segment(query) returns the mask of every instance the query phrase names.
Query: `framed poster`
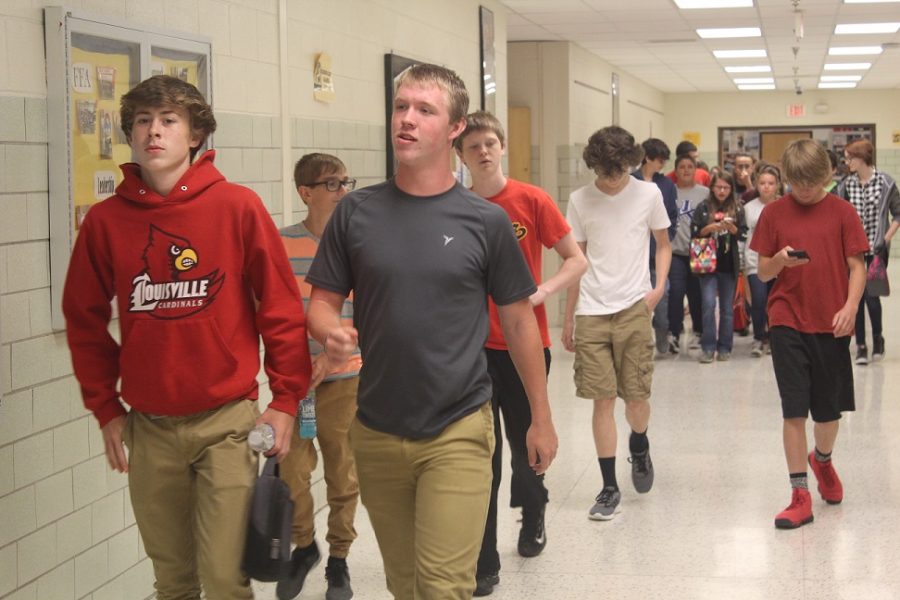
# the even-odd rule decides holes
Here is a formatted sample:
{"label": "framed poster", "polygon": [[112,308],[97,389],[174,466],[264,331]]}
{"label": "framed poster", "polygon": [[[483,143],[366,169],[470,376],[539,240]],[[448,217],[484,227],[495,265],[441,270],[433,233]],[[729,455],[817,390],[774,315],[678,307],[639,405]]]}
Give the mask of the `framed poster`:
{"label": "framed poster", "polygon": [[45,33],[47,57],[51,292],[51,323],[54,330],[62,330],[65,326],[61,310],[62,291],[71,251],[80,227],[91,206],[113,194],[122,177],[119,165],[131,161],[131,150],[119,123],[119,104],[122,96],[139,82],[153,75],[167,74],[192,83],[211,101],[210,42],[207,38],[161,30],[139,28],[127,22],[105,19],[59,7],[45,8]]}
{"label": "framed poster", "polygon": [[481,74],[481,109],[496,115],[496,92],[497,88],[496,73],[494,16],[492,11],[482,5],[479,10]]}
{"label": "framed poster", "polygon": [[393,101],[398,77],[406,68],[422,62],[389,53],[384,55],[385,81],[385,113],[386,135],[386,179],[391,179],[396,169],[396,164],[393,150],[391,130],[391,121],[393,109]]}

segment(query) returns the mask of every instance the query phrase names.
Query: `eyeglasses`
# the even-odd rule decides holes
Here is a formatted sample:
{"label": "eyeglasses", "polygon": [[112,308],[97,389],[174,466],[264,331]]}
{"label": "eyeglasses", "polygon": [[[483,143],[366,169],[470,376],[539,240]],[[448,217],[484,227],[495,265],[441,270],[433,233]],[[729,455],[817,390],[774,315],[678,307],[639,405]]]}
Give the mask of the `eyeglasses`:
{"label": "eyeglasses", "polygon": [[316,182],[308,184],[303,184],[307,187],[315,187],[323,184],[329,192],[337,192],[342,187],[349,191],[353,191],[358,180],[351,178],[342,180],[332,179],[329,180]]}

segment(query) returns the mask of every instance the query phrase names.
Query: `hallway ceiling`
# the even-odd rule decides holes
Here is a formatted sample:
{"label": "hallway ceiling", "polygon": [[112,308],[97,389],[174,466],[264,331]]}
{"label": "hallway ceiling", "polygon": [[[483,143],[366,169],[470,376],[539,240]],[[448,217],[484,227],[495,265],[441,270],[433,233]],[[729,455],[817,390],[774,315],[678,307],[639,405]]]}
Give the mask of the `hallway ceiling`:
{"label": "hallway ceiling", "polygon": [[[819,85],[821,76],[862,75],[856,89],[900,89],[900,33],[835,35],[835,27],[840,24],[887,22],[900,23],[900,3],[877,3],[847,4],[842,0],[754,0],[751,8],[681,9],[671,0],[500,0],[508,9],[508,41],[569,41],[579,45],[623,71],[666,93],[727,92],[738,91],[734,78],[774,77],[776,90],[814,89]],[[702,39],[695,30],[702,28],[732,28],[737,27],[760,27],[762,37]],[[829,47],[883,46],[881,55],[850,56],[828,56]],[[717,59],[713,50],[741,50],[765,49],[767,58]],[[871,68],[863,70],[823,70],[825,63],[855,63],[871,62]],[[770,73],[727,73],[725,66],[769,65]],[[797,19],[794,3],[801,14],[803,35],[799,40],[794,30]]]}

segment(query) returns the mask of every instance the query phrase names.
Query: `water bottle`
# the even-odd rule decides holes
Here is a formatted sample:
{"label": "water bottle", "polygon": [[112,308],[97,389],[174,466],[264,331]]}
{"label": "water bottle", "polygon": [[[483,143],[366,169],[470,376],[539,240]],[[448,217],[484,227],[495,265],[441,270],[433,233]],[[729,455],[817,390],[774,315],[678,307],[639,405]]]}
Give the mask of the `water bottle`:
{"label": "water bottle", "polygon": [[300,417],[299,422],[299,434],[301,439],[311,439],[316,437],[317,430],[316,423],[315,394],[315,390],[311,387],[306,397],[301,400],[298,412]]}
{"label": "water bottle", "polygon": [[248,443],[251,449],[256,452],[261,453],[269,451],[275,445],[275,433],[273,427],[267,423],[262,423],[251,430],[248,435]]}

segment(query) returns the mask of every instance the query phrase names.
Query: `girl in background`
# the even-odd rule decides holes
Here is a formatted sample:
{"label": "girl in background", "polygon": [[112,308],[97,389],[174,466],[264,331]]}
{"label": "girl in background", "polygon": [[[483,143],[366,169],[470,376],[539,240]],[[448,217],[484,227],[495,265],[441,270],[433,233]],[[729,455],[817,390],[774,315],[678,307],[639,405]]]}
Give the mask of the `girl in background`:
{"label": "girl in background", "polygon": [[758,357],[770,353],[768,338],[766,305],[769,291],[774,281],[762,282],[758,276],[758,254],[748,247],[757,223],[764,207],[782,195],[782,190],[780,170],[776,166],[768,164],[760,169],[756,177],[756,189],[758,196],[746,204],[744,208],[748,230],[747,240],[744,244],[744,273],[747,277],[751,296],[751,312],[754,340],[751,346],[751,356]]}
{"label": "girl in background", "polygon": [[[703,329],[701,337],[701,363],[711,363],[717,355],[718,361],[726,361],[730,359],[733,343],[733,302],[737,277],[740,273],[740,254],[739,245],[746,237],[746,223],[743,209],[736,198],[734,180],[728,172],[721,172],[712,179],[710,186],[710,194],[706,201],[698,206],[694,213],[691,230],[691,237],[715,237],[717,245],[716,272],[700,275]],[[716,328],[715,316],[717,299],[719,303],[719,322]]]}

